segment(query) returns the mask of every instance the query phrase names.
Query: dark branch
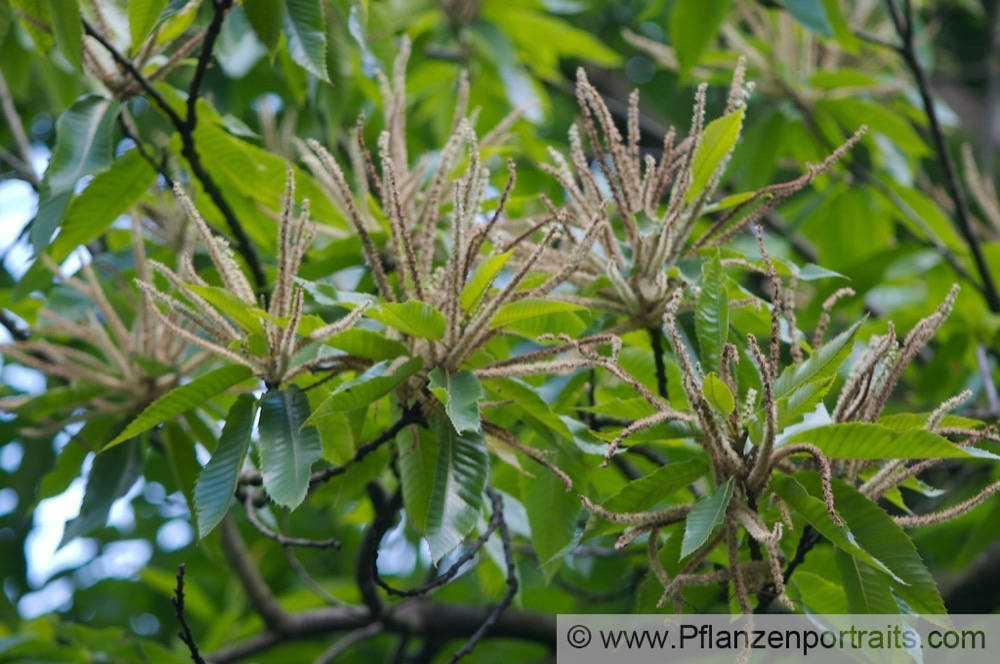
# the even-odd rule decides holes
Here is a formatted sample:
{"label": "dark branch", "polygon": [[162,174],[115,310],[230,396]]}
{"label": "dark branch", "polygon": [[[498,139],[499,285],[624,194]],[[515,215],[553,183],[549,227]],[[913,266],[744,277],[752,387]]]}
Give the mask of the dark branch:
{"label": "dark branch", "polygon": [[12,338],[17,341],[24,341],[28,340],[30,336],[30,332],[26,329],[20,326],[13,317],[6,310],[0,309],[0,325],[7,329]]}
{"label": "dark branch", "polygon": [[263,268],[256,250],[219,187],[205,168],[197,151],[193,134],[197,116],[191,110],[196,104],[205,69],[211,57],[216,39],[227,9],[232,5],[232,0],[218,0],[214,3],[215,13],[201,50],[195,79],[189,92],[187,103],[188,117],[183,119],[163,96],[142,74],[129,59],[119,51],[87,21],[83,21],[84,32],[92,37],[106,49],[114,61],[133,77],[144,92],[151,97],[156,105],[168,118],[181,138],[182,147],[181,152],[189,164],[193,174],[201,184],[203,189],[222,215],[236,242],[238,251],[247,263],[257,289],[263,291],[267,283]]}
{"label": "dark branch", "polygon": [[189,625],[186,620],[184,603],[185,599],[184,592],[184,585],[185,565],[181,563],[178,567],[177,580],[177,585],[175,589],[174,596],[171,601],[175,608],[176,616],[181,628],[177,632],[178,637],[183,641],[188,648],[192,661],[196,664],[205,664],[205,661],[200,654],[196,643],[191,632]]}
{"label": "dark branch", "polygon": [[983,254],[980,241],[975,232],[968,203],[963,189],[939,119],[928,74],[919,59],[914,41],[915,23],[912,6],[908,0],[904,0],[904,10],[902,15],[894,0],[886,0],[888,11],[901,42],[900,51],[904,61],[914,78],[928,119],[930,133],[945,177],[945,187],[955,207],[957,226],[968,246],[981,279],[984,297],[991,311],[995,313],[1000,312],[1000,298],[989,266]]}
{"label": "dark branch", "polygon": [[284,547],[300,547],[326,549],[330,548],[341,549],[341,542],[335,538],[330,538],[323,540],[314,540],[283,535],[270,529],[261,521],[256,513],[255,500],[253,494],[248,492],[244,500],[244,504],[248,519],[255,529],[265,536],[279,543]]}
{"label": "dark branch", "polygon": [[228,564],[236,575],[248,596],[251,606],[260,616],[269,629],[277,633],[284,631],[291,618],[278,603],[261,575],[256,563],[251,557],[242,538],[231,516],[226,516],[220,525],[222,548]]}
{"label": "dark branch", "polygon": [[374,582],[389,594],[401,597],[418,597],[427,595],[451,581],[457,575],[464,565],[473,559],[485,544],[494,531],[499,527],[503,514],[494,509],[488,526],[471,547],[456,560],[446,571],[435,578],[430,582],[416,589],[406,590],[396,589],[388,584],[378,575],[377,566],[378,548],[379,542],[375,543],[375,549],[373,557],[373,566]]}
{"label": "dark branch", "polygon": [[448,660],[448,664],[453,664],[469,653],[490,631],[513,601],[518,589],[518,584],[510,534],[503,516],[503,509],[502,498],[498,492],[488,485],[486,491],[491,499],[493,514],[498,516],[498,527],[501,537],[505,558],[507,591],[499,604],[493,609],[480,626],[472,635],[463,647],[459,650]]}
{"label": "dark branch", "polygon": [[669,400],[666,372],[663,356],[663,334],[662,329],[658,326],[654,326],[647,329],[650,339],[654,358],[658,392],[661,397]]}

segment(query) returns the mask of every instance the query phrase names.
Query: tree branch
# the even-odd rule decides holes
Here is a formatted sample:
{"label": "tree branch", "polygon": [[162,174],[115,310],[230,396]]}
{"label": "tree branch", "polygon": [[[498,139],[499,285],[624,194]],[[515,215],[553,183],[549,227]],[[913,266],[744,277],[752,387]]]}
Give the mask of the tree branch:
{"label": "tree branch", "polygon": [[939,120],[929,78],[917,54],[914,39],[914,19],[912,5],[908,0],[904,0],[904,14],[900,13],[895,0],[886,0],[887,9],[901,41],[900,52],[916,83],[928,120],[930,133],[945,177],[945,187],[954,204],[958,229],[968,245],[978,272],[982,280],[983,293],[990,310],[995,313],[1000,312],[1000,297],[974,228],[967,199],[960,184],[957,171]]}
{"label": "tree branch", "polygon": [[206,194],[221,213],[236,242],[237,250],[247,263],[258,291],[263,291],[267,283],[263,268],[256,250],[218,185],[204,167],[197,150],[193,133],[196,126],[197,116],[193,109],[196,105],[198,94],[226,12],[232,4],[232,0],[216,0],[213,4],[215,12],[201,49],[195,75],[187,99],[187,117],[183,118],[142,74],[129,59],[119,51],[84,18],[83,25],[85,34],[95,39],[111,56],[113,60],[134,78],[144,92],[151,97],[158,108],[165,114],[180,136],[182,145],[181,153],[188,162],[193,175],[197,178]]}
{"label": "tree branch", "polygon": [[290,546],[325,549],[331,548],[341,549],[341,542],[337,539],[332,537],[324,540],[316,540],[287,536],[272,530],[265,525],[256,514],[255,499],[251,492],[247,492],[244,501],[245,510],[249,521],[258,532],[286,547]]}
{"label": "tree branch", "polygon": [[280,634],[286,630],[292,618],[278,603],[261,575],[246,546],[231,516],[226,516],[220,525],[222,548],[227,561],[246,592],[253,608],[272,632]]}
{"label": "tree branch", "polygon": [[177,584],[171,602],[174,605],[177,619],[180,625],[180,629],[177,633],[178,637],[183,641],[188,648],[192,661],[196,664],[206,664],[200,653],[192,634],[184,613],[185,609],[184,604],[184,586],[185,564],[178,565]]}

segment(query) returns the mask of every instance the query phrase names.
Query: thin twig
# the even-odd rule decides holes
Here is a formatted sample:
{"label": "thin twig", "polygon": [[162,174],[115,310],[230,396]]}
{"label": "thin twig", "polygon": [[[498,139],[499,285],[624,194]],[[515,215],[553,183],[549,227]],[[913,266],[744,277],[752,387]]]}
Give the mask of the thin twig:
{"label": "thin twig", "polygon": [[324,540],[316,540],[287,536],[272,530],[264,524],[256,513],[255,498],[252,493],[247,492],[244,502],[245,509],[250,522],[260,533],[286,547],[300,547],[326,549],[331,548],[340,549],[342,545],[338,539],[332,537]]}
{"label": "thin twig", "polygon": [[479,628],[469,639],[464,646],[449,658],[448,664],[453,664],[469,653],[488,633],[491,628],[499,619],[503,613],[511,604],[518,589],[518,584],[510,534],[503,516],[503,507],[501,495],[489,485],[486,490],[490,498],[494,515],[499,515],[498,526],[503,546],[506,566],[506,573],[507,591],[501,601],[493,610]]}
{"label": "thin twig", "polygon": [[669,400],[666,372],[663,356],[663,334],[662,330],[658,325],[647,329],[650,338],[654,359],[658,393],[664,400]]}
{"label": "thin twig", "polygon": [[178,566],[177,579],[177,584],[171,601],[175,609],[177,619],[180,625],[177,635],[185,644],[188,648],[192,661],[196,664],[205,664],[205,661],[200,654],[184,612],[184,584],[185,566],[183,563]]}
{"label": "thin twig", "polygon": [[314,664],[329,664],[336,661],[349,647],[358,642],[379,634],[384,631],[385,627],[381,622],[375,622],[358,629],[345,635],[317,658]]}

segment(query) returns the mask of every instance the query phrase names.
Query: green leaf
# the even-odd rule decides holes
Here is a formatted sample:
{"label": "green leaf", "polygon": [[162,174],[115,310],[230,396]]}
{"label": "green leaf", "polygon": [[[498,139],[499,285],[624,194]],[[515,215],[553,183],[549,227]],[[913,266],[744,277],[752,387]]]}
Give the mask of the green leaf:
{"label": "green leaf", "polygon": [[120,105],[117,101],[96,95],[90,94],[78,98],[59,118],[56,125],[56,142],[51,159],[45,173],[45,180],[51,193],[55,194],[72,191],[80,177],[106,170],[112,164],[113,132],[115,120]]}
{"label": "green leaf", "polygon": [[322,447],[319,435],[315,427],[305,425],[310,416],[308,401],[305,394],[295,385],[283,390],[271,389],[262,397],[260,414],[258,447],[264,488],[273,501],[291,510],[297,507],[304,499],[308,491],[311,466],[322,457]]}
{"label": "green leaf", "polygon": [[82,23],[80,9],[77,0],[48,0],[51,25],[57,46],[65,58],[74,68],[80,70],[82,63]]}
{"label": "green leaf", "polygon": [[[694,200],[705,191],[717,170],[724,167],[736,145],[741,133],[744,113],[744,108],[742,107],[711,122],[705,127],[692,162],[692,181],[685,198],[688,201]],[[700,4],[698,3],[680,3],[684,4]]]}
{"label": "green leaf", "polygon": [[320,0],[286,0],[285,29],[289,52],[296,63],[318,78],[329,83],[326,60],[327,43],[325,22]]}
{"label": "green leaf", "polygon": [[139,50],[157,22],[161,14],[168,4],[168,0],[129,0],[128,5],[129,30],[131,38],[131,49],[133,53]]}
{"label": "green leaf", "polygon": [[447,419],[437,417],[432,420],[432,427],[436,434],[440,445],[426,521],[426,531],[432,559],[435,564],[445,555],[456,547],[472,530],[479,520],[489,467],[489,458],[485,439],[481,433],[473,432],[458,434]]}
{"label": "green leaf", "polygon": [[[396,441],[400,479],[407,519],[411,521],[417,532],[423,535],[427,534],[427,515],[433,489],[435,473],[440,448],[440,444],[436,437],[419,428],[408,427],[396,437]],[[412,434],[418,434],[415,440]]]}
{"label": "green leaf", "polygon": [[116,500],[126,494],[141,474],[143,463],[140,442],[132,439],[128,444],[117,447],[109,453],[97,455],[90,470],[84,495],[78,516],[66,523],[60,547],[77,537],[84,536],[105,525],[112,505]]}
{"label": "green leaf", "polygon": [[709,373],[705,375],[702,387],[703,393],[707,401],[724,416],[727,416],[734,412],[736,405],[734,396],[727,385],[714,373]]}
{"label": "green leaf", "polygon": [[891,614],[899,612],[898,605],[892,595],[888,577],[839,549],[835,549],[834,553],[837,566],[840,572],[840,583],[847,598],[848,610],[853,614]]}
{"label": "green leaf", "polygon": [[892,576],[898,581],[903,581],[890,571],[888,567],[859,546],[854,536],[846,526],[838,526],[830,516],[822,499],[812,495],[792,476],[781,474],[774,476],[769,486],[789,507],[797,512],[814,528],[839,549],[863,562]]}
{"label": "green leaf", "polygon": [[539,395],[536,388],[517,378],[494,378],[487,381],[487,389],[495,395],[499,400],[510,400],[515,411],[521,417],[535,418],[542,428],[559,435],[569,441],[573,441],[573,435],[565,423]]}
{"label": "green leaf", "polygon": [[259,317],[254,313],[256,309],[249,307],[229,290],[215,286],[202,286],[197,284],[183,283],[184,288],[201,297],[210,305],[227,315],[245,331],[254,334],[264,335],[264,329]]}
{"label": "green leaf", "polygon": [[126,212],[152,185],[157,175],[136,149],[132,149],[114,161],[108,170],[95,176],[82,193],[70,202],[60,232],[49,248],[49,254],[55,262],[61,262],[77,247],[95,240],[117,219]]}
{"label": "green leaf", "polygon": [[102,453],[124,441],[134,437],[169,419],[173,418],[201,405],[230,387],[251,377],[253,372],[247,367],[240,365],[232,365],[219,368],[192,380],[188,383],[177,387],[162,396],[144,409],[142,413],[131,422],[125,430],[102,449]]}
{"label": "green leaf", "polygon": [[244,0],[243,4],[244,10],[251,25],[265,47],[273,54],[277,48],[281,34],[283,7],[281,0]]}
{"label": "green leaf", "polygon": [[701,1],[697,0],[682,0],[675,3],[670,18],[669,32],[670,42],[674,49],[679,63],[681,76],[685,78],[698,61],[718,32],[722,22],[729,10],[730,0]]}
{"label": "green leaf", "polygon": [[959,447],[942,436],[923,429],[915,429],[899,432],[877,424],[850,422],[827,425],[802,431],[792,436],[785,444],[800,443],[810,443],[816,446],[829,458],[853,459],[909,459],[960,458],[974,456],[965,448]]}
{"label": "green leaf", "polygon": [[780,375],[774,385],[775,398],[779,400],[788,395],[797,388],[810,382],[823,379],[836,373],[850,354],[852,347],[850,343],[865,319],[861,319],[848,329],[827,342],[802,363],[788,366]]}
{"label": "green leaf", "polygon": [[840,0],[822,0],[827,18],[832,28],[834,37],[841,48],[851,54],[856,54],[859,49],[859,40],[854,34],[842,9]]}
{"label": "green leaf", "polygon": [[793,392],[788,396],[778,400],[778,412],[777,428],[780,432],[786,427],[796,423],[805,415],[814,411],[816,406],[829,391],[836,379],[836,374],[832,374],[824,378],[806,383]]}
{"label": "green leaf", "polygon": [[795,20],[808,29],[824,37],[831,38],[835,34],[828,18],[823,0],[785,0],[785,6]]}
{"label": "green leaf", "polygon": [[325,340],[324,344],[363,359],[378,360],[384,360],[406,355],[408,352],[405,346],[397,341],[388,339],[380,333],[361,328],[351,328]]}
{"label": "green leaf", "polygon": [[[861,547],[891,570],[903,583],[891,582],[894,590],[918,613],[943,615],[946,611],[935,582],[925,566],[911,540],[887,513],[846,482],[834,478],[833,483],[835,503],[841,516]],[[814,471],[800,471],[795,477],[810,494],[817,495],[821,492],[819,474]]]}
{"label": "green leaf", "polygon": [[463,370],[453,374],[447,374],[438,367],[429,374],[431,389],[445,405],[446,413],[455,429],[460,434],[472,431],[481,433],[482,429],[478,401],[487,396],[478,379],[472,371]]}
{"label": "green leaf", "polygon": [[199,537],[204,538],[220,522],[227,512],[237,487],[239,475],[249,447],[250,437],[256,413],[256,402],[252,395],[239,396],[230,409],[218,444],[209,461],[200,474],[195,485],[194,500],[196,509]]}
{"label": "green leaf", "polygon": [[685,558],[696,551],[708,540],[716,526],[723,522],[734,488],[734,480],[731,478],[717,488],[713,494],[698,501],[692,508],[687,517],[681,549],[681,559]]}
{"label": "green leaf", "polygon": [[330,415],[354,410],[367,406],[390,393],[422,367],[423,361],[418,355],[401,363],[387,360],[377,363],[355,378],[340,385],[320,404],[309,418],[307,424],[320,426]]}
{"label": "green leaf", "polygon": [[552,474],[545,472],[532,477],[521,475],[519,480],[521,502],[525,508],[531,530],[531,541],[546,580],[551,580],[561,565],[560,553],[565,552],[577,536],[577,523],[581,508],[578,498],[565,490],[565,486]]}
{"label": "green leaf", "polygon": [[489,326],[494,329],[502,327],[529,319],[545,316],[550,314],[586,310],[586,308],[572,303],[549,300],[541,298],[526,298],[502,305],[496,312],[490,321]]}
{"label": "green leaf", "polygon": [[195,440],[190,432],[181,427],[178,421],[172,420],[164,423],[161,436],[169,465],[175,484],[182,492],[190,514],[195,514],[194,491],[197,477],[201,470],[201,466],[197,460],[195,449]]}
{"label": "green leaf", "polygon": [[497,275],[513,254],[513,250],[500,254],[491,256],[479,264],[463,288],[461,294],[460,299],[463,310],[468,311],[473,311]]}
{"label": "green leaf", "polygon": [[[703,264],[701,287],[695,310],[695,328],[703,369],[707,372],[717,372],[720,368],[723,348],[729,333],[729,308],[725,285],[726,277],[722,265],[720,256],[717,251],[715,256]],[[684,352],[683,349],[675,349],[675,352]]]}
{"label": "green leaf", "polygon": [[49,52],[53,43],[53,39],[49,29],[45,29],[50,25],[49,4],[48,0],[11,0],[11,7],[20,20],[21,24],[30,35],[37,49],[45,55]]}
{"label": "green leaf", "polygon": [[[704,476],[709,470],[707,463],[700,459],[690,459],[685,461],[670,463],[640,478],[629,482],[602,503],[603,508],[616,513],[635,513],[649,510],[672,494]],[[607,523],[598,528],[598,532],[605,532],[622,528],[613,524]],[[594,516],[594,523],[603,521]]]}
{"label": "green leaf", "polygon": [[439,340],[443,338],[446,325],[446,320],[442,313],[429,304],[416,300],[411,300],[404,303],[385,303],[375,310],[367,310],[366,315],[400,331],[409,336]]}

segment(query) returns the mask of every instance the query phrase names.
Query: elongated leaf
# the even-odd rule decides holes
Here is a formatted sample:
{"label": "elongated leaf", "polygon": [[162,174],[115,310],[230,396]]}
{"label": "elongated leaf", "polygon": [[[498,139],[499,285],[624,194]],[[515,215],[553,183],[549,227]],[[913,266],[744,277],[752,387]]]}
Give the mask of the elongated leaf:
{"label": "elongated leaf", "polygon": [[[603,508],[616,513],[635,513],[649,510],[672,494],[704,476],[708,471],[708,466],[702,459],[692,459],[668,464],[647,475],[629,482],[602,503]],[[624,528],[620,525],[606,523],[597,527],[597,532],[606,532]],[[603,521],[595,518],[594,523]]]}
{"label": "elongated leaf", "polygon": [[432,421],[432,427],[438,438],[439,448],[430,502],[427,513],[426,528],[432,559],[435,563],[459,544],[472,531],[479,519],[489,467],[489,459],[486,443],[481,433],[473,432],[458,434],[447,419],[438,417]]}
{"label": "elongated leaf", "polygon": [[251,25],[263,44],[273,53],[278,45],[281,34],[283,7],[281,0],[244,0],[243,4],[244,10]]}
{"label": "elongated leaf", "polygon": [[81,177],[106,170],[112,163],[113,129],[119,103],[111,99],[91,94],[79,98],[60,117],[57,122],[56,144],[44,177],[51,192],[55,194],[71,191]]}
{"label": "elongated leaf", "polygon": [[129,30],[131,38],[132,51],[137,52],[155,25],[161,14],[167,5],[168,0],[129,0],[128,5]]}
{"label": "elongated leaf", "polygon": [[489,257],[480,264],[473,273],[463,288],[461,294],[461,303],[463,310],[469,311],[475,308],[499,272],[513,254],[513,250],[504,253]]}
{"label": "elongated leaf", "polygon": [[810,494],[793,476],[776,475],[769,486],[792,509],[799,513],[812,526],[839,549],[863,562],[876,568],[902,582],[885,564],[873,557],[858,545],[853,535],[847,527],[838,526],[829,515],[823,500]]}
{"label": "elongated leaf", "polygon": [[547,300],[540,298],[524,298],[501,306],[494,315],[490,322],[490,328],[498,328],[518,322],[555,313],[578,311],[587,308],[572,303]]}
{"label": "elongated leaf", "polygon": [[[396,439],[400,480],[407,517],[419,534],[427,535],[427,516],[434,484],[435,473],[440,447],[437,437],[417,428],[406,428]],[[418,434],[416,440],[411,433]]]}
{"label": "elongated leaf", "polygon": [[577,520],[581,509],[579,499],[571,493],[566,491],[562,483],[550,473],[540,473],[534,477],[520,476],[520,499],[525,508],[531,530],[531,539],[532,545],[537,553],[543,574],[547,580],[551,579],[561,566],[560,552],[567,551],[567,547],[573,543],[577,532]]}
{"label": "elongated leaf", "polygon": [[329,82],[326,60],[326,31],[322,8],[319,0],[286,0],[285,29],[289,52],[296,63],[321,80]]}
{"label": "elongated leaf", "polygon": [[194,500],[196,509],[199,537],[204,538],[222,519],[228,510],[238,483],[239,474],[248,450],[250,438],[256,412],[256,402],[252,395],[241,395],[230,409],[224,427],[213,455],[200,474],[195,485]]}
{"label": "elongated leaf", "polygon": [[155,172],[141,156],[138,150],[132,149],[113,162],[108,170],[95,176],[83,192],[69,204],[61,230],[49,249],[49,253],[54,261],[61,262],[77,247],[97,239],[118,217],[125,213],[151,186],[156,176]]}
{"label": "elongated leaf", "polygon": [[823,426],[800,432],[790,438],[788,443],[807,442],[813,444],[831,458],[858,459],[908,459],[957,458],[973,456],[966,448],[959,447],[942,436],[923,429],[913,429],[902,432],[896,432],[886,427],[876,424],[851,422]]}
{"label": "elongated leaf", "polygon": [[734,480],[731,478],[717,488],[713,494],[698,501],[691,510],[687,516],[681,550],[681,559],[685,558],[697,550],[708,540],[716,526],[723,522],[734,488]]}
{"label": "elongated leaf", "polygon": [[188,508],[190,514],[194,514],[196,510],[194,502],[194,490],[197,478],[201,470],[195,451],[195,440],[191,433],[183,428],[178,421],[172,420],[164,423],[161,435],[170,469],[176,486],[180,489]]}
{"label": "elongated leaf", "polygon": [[[833,482],[834,496],[838,511],[862,548],[884,564],[905,583],[891,582],[894,589],[916,612],[930,614],[942,614],[946,612],[934,579],[928,571],[910,539],[900,526],[896,524],[888,514],[850,485],[836,478]],[[814,471],[800,471],[795,477],[810,494],[820,495],[820,475]]]}
{"label": "elongated leaf", "polygon": [[57,45],[60,51],[66,59],[74,68],[79,69],[82,63],[82,24],[80,10],[77,0],[48,0],[52,31]]}
{"label": "elongated leaf", "polygon": [[785,0],[785,6],[791,16],[802,25],[814,32],[824,37],[833,37],[833,30],[826,12],[823,0]]}
{"label": "elongated leaf", "polygon": [[479,407],[479,401],[487,395],[475,375],[471,371],[465,370],[452,374],[447,374],[439,368],[435,368],[429,375],[431,389],[445,404],[446,413],[455,429],[460,434],[472,431],[481,433],[482,429]]}
{"label": "elongated leaf", "polygon": [[516,378],[500,378],[487,381],[487,389],[502,400],[510,400],[521,416],[535,419],[544,430],[558,434],[569,441],[573,441],[573,436],[566,424],[538,394],[536,388]]}
{"label": "elongated leaf", "polygon": [[175,388],[152,403],[118,436],[103,448],[102,452],[142,433],[167,420],[182,414],[198,406],[232,386],[247,379],[253,374],[248,367],[238,365],[222,367],[201,376],[188,383]]}
{"label": "elongated leaf", "polygon": [[704,379],[702,387],[703,393],[707,401],[724,416],[730,415],[735,409],[736,405],[734,396],[727,385],[714,373],[707,373]]}
{"label": "elongated leaf", "polygon": [[780,375],[774,384],[775,397],[780,400],[802,385],[812,381],[819,380],[836,373],[849,355],[852,347],[851,343],[864,318],[843,332],[827,342],[817,351],[802,363],[788,366]]}
{"label": "elongated leaf", "polygon": [[329,397],[320,404],[309,418],[307,424],[320,426],[330,415],[354,410],[368,405],[388,394],[421,368],[423,361],[421,357],[413,357],[402,363],[398,363],[386,360],[376,364],[354,379],[340,385]]}
{"label": "elongated leaf", "polygon": [[305,394],[298,387],[292,386],[283,390],[271,389],[262,397],[259,430],[259,447],[261,470],[265,490],[272,500],[289,509],[295,509],[304,499],[308,490],[311,466],[322,457],[322,447],[319,435],[314,427],[305,425],[309,417],[309,404]]}
{"label": "elongated leaf", "polygon": [[184,288],[201,297],[211,305],[225,314],[244,330],[251,333],[263,335],[264,331],[260,318],[254,313],[254,309],[248,307],[231,292],[226,289],[214,286],[202,286],[197,284],[183,283]]}
{"label": "elongated leaf", "polygon": [[717,251],[715,256],[703,264],[701,288],[695,311],[695,330],[698,341],[702,366],[706,372],[719,371],[723,348],[729,333],[729,309],[725,284],[726,276],[723,269],[720,256]]}
{"label": "elongated leaf", "polygon": [[729,11],[730,0],[714,0],[709,2],[682,0],[675,3],[671,14],[669,28],[670,42],[674,49],[680,65],[680,75],[684,78],[696,64],[718,32],[723,20]]}
{"label": "elongated leaf", "polygon": [[888,577],[837,548],[834,552],[837,565],[840,572],[840,583],[847,598],[848,610],[854,614],[891,614],[899,612],[898,606],[892,595]]}
{"label": "elongated leaf", "polygon": [[430,305],[416,300],[412,300],[404,303],[383,303],[377,310],[369,310],[366,315],[382,322],[410,336],[438,340],[442,339],[445,331],[446,321],[442,313]]}
{"label": "elongated leaf", "polygon": [[824,378],[809,382],[801,386],[790,395],[778,400],[778,418],[777,425],[778,431],[782,431],[785,427],[796,423],[805,415],[814,411],[817,405],[830,389],[836,378],[835,373]]}
{"label": "elongated leaf", "polygon": [[684,199],[691,201],[701,195],[710,184],[717,171],[725,166],[736,145],[741,133],[744,114],[742,107],[709,123],[705,128],[692,162],[692,183]]}
{"label": "elongated leaf", "polygon": [[67,523],[60,543],[60,547],[77,537],[84,536],[105,525],[111,508],[114,501],[126,494],[141,474],[143,463],[143,458],[139,441],[131,440],[128,444],[119,446],[107,454],[100,454],[96,457],[88,475],[87,484],[78,516]]}
{"label": "elongated leaf", "polygon": [[380,333],[361,328],[351,328],[324,341],[325,344],[360,358],[374,360],[384,360],[406,355],[407,351],[406,347],[397,341],[388,339]]}
{"label": "elongated leaf", "polygon": [[49,15],[50,7],[48,0],[10,0],[11,7],[20,20],[22,26],[27,30],[39,51],[47,54],[53,45],[53,38],[50,31],[45,29],[52,22]]}

